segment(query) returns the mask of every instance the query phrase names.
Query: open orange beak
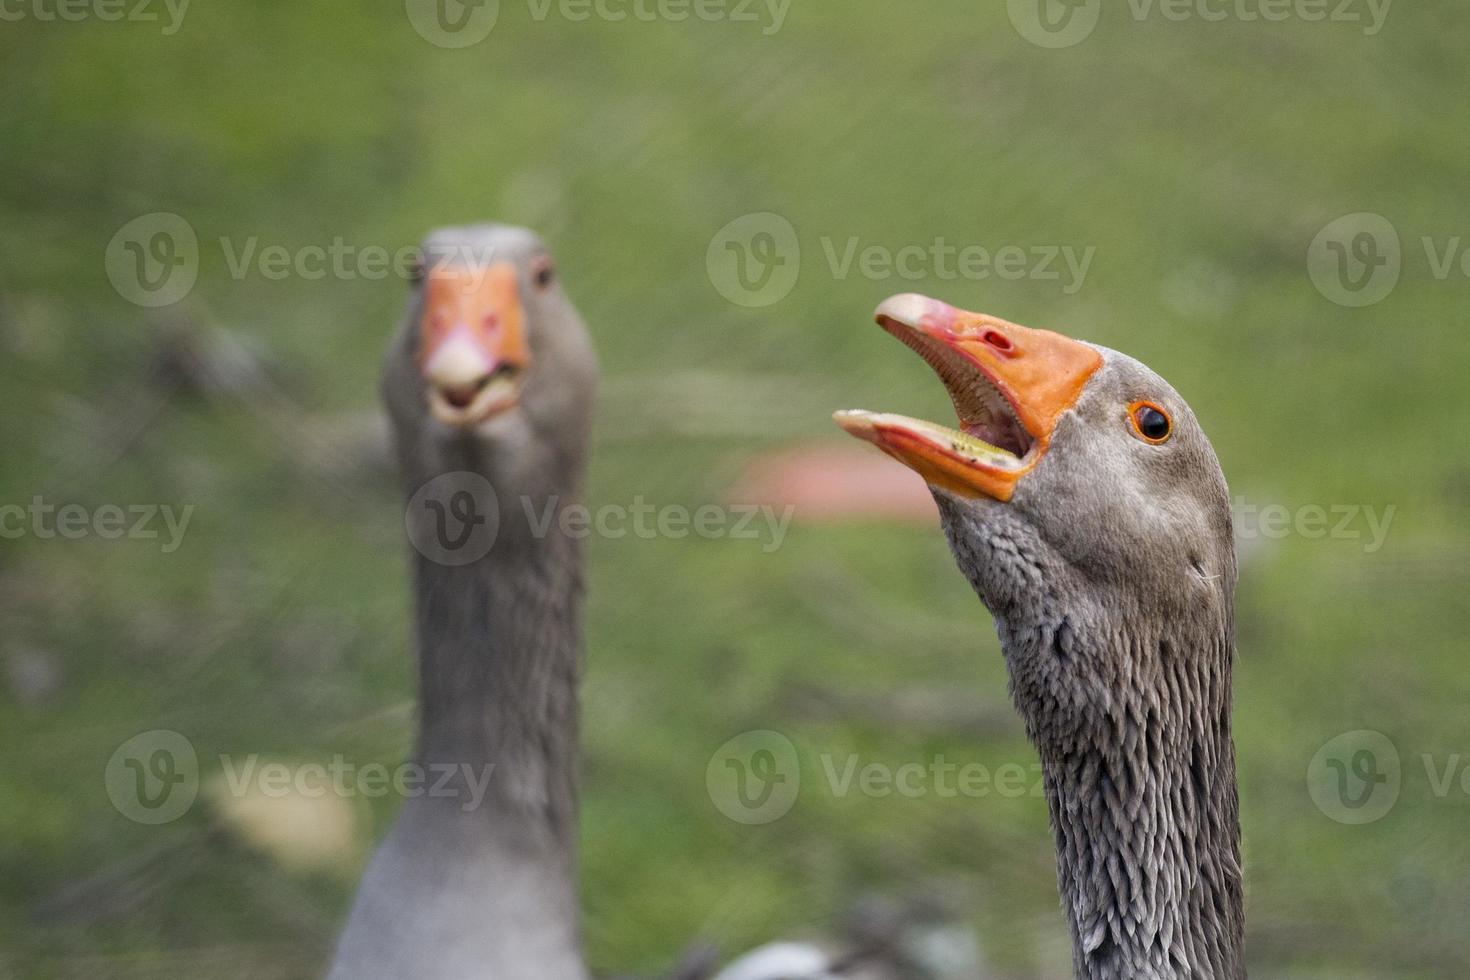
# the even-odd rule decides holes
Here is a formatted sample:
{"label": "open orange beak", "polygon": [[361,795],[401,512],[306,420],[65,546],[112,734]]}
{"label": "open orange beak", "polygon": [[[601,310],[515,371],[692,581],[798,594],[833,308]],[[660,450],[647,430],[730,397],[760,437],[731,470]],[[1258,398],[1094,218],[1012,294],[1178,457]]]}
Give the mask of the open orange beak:
{"label": "open orange beak", "polygon": [[470,428],[518,404],[529,353],[525,338],[525,317],[514,266],[503,262],[476,266],[437,265],[427,270],[424,287],[424,305],[420,325],[419,366],[426,383],[428,404],[432,414],[444,424]]}
{"label": "open orange beak", "polygon": [[929,484],[969,498],[986,497],[1008,502],[1018,482],[1045,454],[1059,418],[1076,402],[1090,377],[1103,364],[1101,354],[1090,346],[1052,332],[1027,328],[982,314],[966,312],[918,294],[902,294],[884,301],[875,312],[877,322],[927,361],[944,383],[960,420],[956,428],[894,414],[853,411],[836,412],[834,419],[848,432],[875,445],[922,476]]}

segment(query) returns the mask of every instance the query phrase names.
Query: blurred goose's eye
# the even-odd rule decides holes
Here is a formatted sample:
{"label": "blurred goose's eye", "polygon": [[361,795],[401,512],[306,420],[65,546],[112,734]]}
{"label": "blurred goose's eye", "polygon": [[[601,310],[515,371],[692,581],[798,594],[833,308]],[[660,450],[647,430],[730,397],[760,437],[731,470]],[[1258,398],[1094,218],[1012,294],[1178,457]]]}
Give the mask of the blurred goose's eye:
{"label": "blurred goose's eye", "polygon": [[417,287],[423,283],[425,276],[425,265],[423,256],[420,252],[414,255],[409,264],[407,272],[407,277],[410,285]]}
{"label": "blurred goose's eye", "polygon": [[551,286],[555,278],[555,271],[553,263],[549,257],[543,257],[537,260],[533,268],[533,281],[538,289],[544,291]]}
{"label": "blurred goose's eye", "polygon": [[1171,421],[1167,413],[1158,405],[1148,402],[1138,402],[1130,406],[1130,419],[1134,430],[1143,440],[1152,444],[1159,444],[1167,440],[1171,432]]}

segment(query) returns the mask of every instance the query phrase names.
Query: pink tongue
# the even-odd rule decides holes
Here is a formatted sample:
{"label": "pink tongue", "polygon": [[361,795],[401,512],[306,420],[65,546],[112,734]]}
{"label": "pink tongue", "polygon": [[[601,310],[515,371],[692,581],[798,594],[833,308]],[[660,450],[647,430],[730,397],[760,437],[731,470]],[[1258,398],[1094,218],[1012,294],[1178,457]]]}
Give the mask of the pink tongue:
{"label": "pink tongue", "polygon": [[994,419],[986,424],[972,423],[961,426],[961,430],[971,436],[1016,456],[1016,446],[1026,444],[1018,425],[1008,419]]}
{"label": "pink tongue", "polygon": [[997,445],[996,438],[989,430],[986,426],[975,424],[969,424],[961,427],[961,431],[990,445]]}

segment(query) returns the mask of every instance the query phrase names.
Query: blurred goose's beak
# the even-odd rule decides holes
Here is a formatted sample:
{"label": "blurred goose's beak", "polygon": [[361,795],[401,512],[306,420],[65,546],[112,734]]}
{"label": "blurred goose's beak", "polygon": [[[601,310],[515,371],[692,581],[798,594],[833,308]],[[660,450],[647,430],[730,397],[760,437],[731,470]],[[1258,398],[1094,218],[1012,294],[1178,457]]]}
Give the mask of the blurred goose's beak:
{"label": "blurred goose's beak", "polygon": [[859,411],[836,412],[834,418],[848,433],[870,442],[921,475],[930,484],[963,496],[1010,500],[1018,480],[1035,466],[1047,449],[1060,416],[1076,402],[1091,375],[1103,364],[1101,354],[1090,346],[1052,332],[1027,328],[982,314],[970,313],[918,294],[902,294],[886,300],[875,312],[877,322],[927,361],[944,383],[960,420],[957,429],[894,414]]}
{"label": "blurred goose's beak", "polygon": [[425,273],[424,304],[420,328],[419,363],[431,412],[440,422],[457,427],[472,427],[516,405],[530,357],[525,338],[525,312],[519,295],[515,266],[504,262],[483,266],[436,265]]}

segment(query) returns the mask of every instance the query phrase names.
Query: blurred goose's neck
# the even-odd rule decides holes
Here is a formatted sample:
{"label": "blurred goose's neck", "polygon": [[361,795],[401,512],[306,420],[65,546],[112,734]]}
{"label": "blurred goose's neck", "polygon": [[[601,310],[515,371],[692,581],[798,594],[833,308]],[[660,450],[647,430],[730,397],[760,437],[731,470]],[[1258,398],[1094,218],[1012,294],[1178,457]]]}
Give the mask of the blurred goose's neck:
{"label": "blurred goose's neck", "polygon": [[421,553],[415,554],[416,629],[420,655],[421,695],[418,758],[427,767],[466,766],[490,774],[486,803],[500,819],[539,821],[570,846],[575,830],[575,783],[579,720],[578,687],[581,667],[583,571],[580,542],[561,532],[557,515],[578,493],[579,471],[551,474],[513,486],[497,478],[493,463],[482,459],[475,470],[487,477],[495,492],[476,502],[479,513],[496,512],[494,540],[482,558],[464,565],[443,564]]}
{"label": "blurred goose's neck", "polygon": [[418,563],[418,633],[421,651],[421,707],[418,756],[425,766],[464,765],[492,767],[491,800],[534,808],[570,833],[574,806],[574,779],[579,719],[577,688],[579,671],[581,571],[574,553],[541,552],[499,555],[465,568],[442,567],[422,558]]}

